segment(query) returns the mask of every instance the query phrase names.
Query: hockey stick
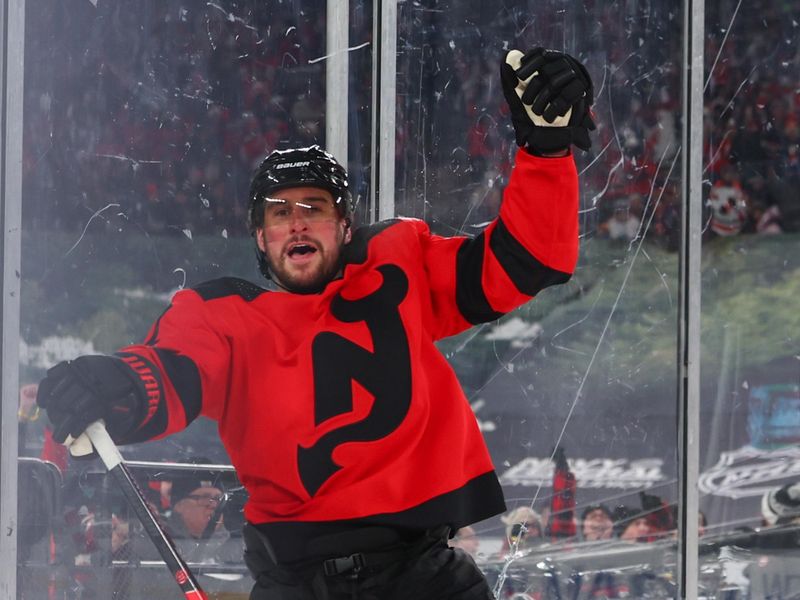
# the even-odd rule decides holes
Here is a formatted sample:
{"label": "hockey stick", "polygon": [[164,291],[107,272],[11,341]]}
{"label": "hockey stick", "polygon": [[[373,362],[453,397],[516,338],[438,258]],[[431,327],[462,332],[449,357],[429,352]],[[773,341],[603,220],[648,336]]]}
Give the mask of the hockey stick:
{"label": "hockey stick", "polygon": [[117,447],[108,433],[102,421],[95,421],[84,430],[108,471],[119,486],[128,502],[140,520],[145,530],[160,554],[187,600],[209,600],[201,588],[185,562],[179,554],[174,542],[155,517],[137,483],[127,468]]}

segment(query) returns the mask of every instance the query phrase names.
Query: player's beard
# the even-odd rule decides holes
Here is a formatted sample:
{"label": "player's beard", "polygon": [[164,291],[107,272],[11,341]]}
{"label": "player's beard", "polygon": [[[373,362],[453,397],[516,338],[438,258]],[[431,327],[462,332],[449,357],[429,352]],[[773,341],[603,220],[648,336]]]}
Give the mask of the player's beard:
{"label": "player's beard", "polygon": [[267,256],[267,260],[272,278],[278,286],[289,292],[300,294],[316,294],[324,290],[328,283],[336,277],[341,270],[342,243],[330,253],[325,252],[319,244],[317,244],[317,251],[322,258],[310,274],[304,273],[294,274],[290,269],[284,266],[286,261],[285,252],[280,255],[278,262]]}

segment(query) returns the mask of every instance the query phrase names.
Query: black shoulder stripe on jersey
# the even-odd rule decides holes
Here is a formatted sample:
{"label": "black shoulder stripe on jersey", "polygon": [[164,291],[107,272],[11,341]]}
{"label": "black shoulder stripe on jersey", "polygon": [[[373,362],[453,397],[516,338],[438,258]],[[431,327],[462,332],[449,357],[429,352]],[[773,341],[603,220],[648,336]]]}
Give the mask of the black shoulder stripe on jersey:
{"label": "black shoulder stripe on jersey", "polygon": [[[191,288],[194,291],[205,301],[235,295],[242,297],[246,301],[252,301],[263,293],[269,291],[243,279],[230,277],[226,277],[204,282],[195,287]],[[156,321],[152,329],[152,333],[147,338],[144,343],[151,346],[156,344],[160,327],[160,321],[172,307],[171,303],[162,313]]]}
{"label": "black shoulder stripe on jersey", "polygon": [[180,355],[171,350],[154,348],[164,368],[165,373],[173,385],[184,408],[187,425],[199,416],[202,406],[202,393],[201,380],[198,367],[190,357]]}
{"label": "black shoulder stripe on jersey", "polygon": [[343,252],[343,264],[363,264],[367,258],[367,254],[368,244],[371,239],[389,227],[400,222],[400,219],[392,219],[360,227],[354,230],[351,241],[345,245]]}
{"label": "black shoulder stripe on jersey", "polygon": [[267,292],[267,290],[243,279],[231,277],[224,277],[202,283],[192,288],[199,295],[206,301],[227,296],[238,295],[246,301],[252,301],[263,293]]}
{"label": "black shoulder stripe on jersey", "polygon": [[456,259],[456,302],[460,312],[468,322],[475,324],[493,321],[501,317],[503,313],[494,311],[488,301],[483,289],[482,280],[482,273],[484,258],[484,233],[480,233],[475,239],[465,240],[459,248]]}
{"label": "black shoulder stripe on jersey", "polygon": [[[168,418],[161,373],[151,361],[139,354],[127,352],[121,352],[116,355],[121,357],[137,376],[142,386],[142,400],[145,405],[144,424],[124,439],[122,443],[135,443],[149,440],[166,431],[168,424]],[[155,411],[152,415],[148,414],[151,410]]]}
{"label": "black shoulder stripe on jersey", "polygon": [[541,290],[549,286],[564,283],[570,279],[571,274],[563,272],[547,267],[535,258],[510,232],[501,219],[498,219],[497,224],[492,233],[489,244],[491,250],[504,270],[520,292],[533,297]]}

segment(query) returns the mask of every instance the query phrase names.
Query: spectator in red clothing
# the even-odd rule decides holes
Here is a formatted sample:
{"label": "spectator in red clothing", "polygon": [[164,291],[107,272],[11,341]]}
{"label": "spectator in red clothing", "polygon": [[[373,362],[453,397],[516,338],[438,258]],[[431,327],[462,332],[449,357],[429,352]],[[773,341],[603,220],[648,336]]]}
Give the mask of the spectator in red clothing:
{"label": "spectator in red clothing", "polygon": [[547,527],[547,535],[552,539],[576,537],[576,526],[574,517],[575,505],[576,479],[569,466],[563,448],[559,447],[554,453],[553,458],[555,465],[553,477],[553,494],[551,498],[550,514]]}
{"label": "spectator in red clothing", "polygon": [[660,538],[675,529],[675,523],[670,506],[659,497],[642,491],[639,494],[642,508],[642,512],[647,520],[650,534],[650,541]]}

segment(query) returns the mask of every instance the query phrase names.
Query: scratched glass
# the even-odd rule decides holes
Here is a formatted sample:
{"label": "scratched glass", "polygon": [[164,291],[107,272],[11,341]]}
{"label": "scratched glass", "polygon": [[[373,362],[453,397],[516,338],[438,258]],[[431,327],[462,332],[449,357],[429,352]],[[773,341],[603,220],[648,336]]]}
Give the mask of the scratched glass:
{"label": "scratched glass", "polygon": [[265,226],[273,228],[284,228],[292,226],[297,221],[312,223],[317,223],[336,220],[340,217],[337,207],[328,199],[323,197],[317,198],[311,197],[303,200],[289,201],[283,199],[265,198],[264,221]]}
{"label": "scratched glass", "polygon": [[[683,183],[680,168],[683,3],[666,0],[503,0],[425,0],[398,3],[395,214],[422,218],[441,235],[477,235],[497,213],[516,148],[496,73],[504,49],[542,45],[578,55],[594,78],[597,130],[590,153],[575,152],[581,179],[581,258],[573,278],[498,320],[440,343],[455,368],[486,438],[508,500],[509,514],[475,525],[470,548],[502,597],[673,597],[677,548],[668,532],[645,544],[608,540],[643,511],[664,516],[655,497],[673,507],[678,498],[676,407],[678,260]],[[246,222],[249,175],[268,149],[325,142],[325,1],[143,0],[133,3],[43,0],[25,3],[19,457],[18,597],[131,599],[174,596],[174,583],[162,567],[140,563],[148,543],[96,464],[70,461],[44,441],[46,420],[30,409],[31,388],[56,361],[106,351],[143,339],[176,290],[229,274],[268,286],[257,270]],[[800,594],[790,519],[777,490],[799,479],[800,397],[797,375],[798,218],[798,7],[784,0],[709,0],[706,4],[706,47],[700,505],[703,528],[699,595],[707,597],[791,597]],[[373,0],[350,0],[348,168],[359,221],[369,222],[372,86]],[[123,448],[127,459],[228,462],[212,422],[200,417],[187,431],[157,442]],[[554,505],[554,447],[559,446],[576,480],[573,534],[558,538],[547,531]],[[219,594],[247,594],[250,577],[230,565],[226,580],[200,575],[202,585]],[[152,504],[161,506],[160,479],[173,480],[169,468],[136,470]],[[583,532],[582,515],[591,513],[592,532]]]}
{"label": "scratched glass", "polygon": [[744,588],[749,598],[791,598],[800,595],[798,536],[800,486],[792,488],[800,479],[800,386],[798,354],[798,249],[800,176],[797,83],[800,79],[800,56],[797,51],[800,34],[800,7],[795,3],[775,1],[751,3],[738,1],[707,3],[704,97],[704,218],[702,269],[702,305],[700,506],[708,523],[701,541],[701,572],[712,573],[731,589]]}
{"label": "scratched glass", "polygon": [[[435,3],[399,3],[397,181],[395,198],[398,214],[424,218],[437,234],[477,236],[497,214],[517,147],[498,79],[499,63],[505,50],[539,45],[572,53],[584,62],[595,83],[595,131],[591,152],[574,151],[580,178],[580,260],[570,283],[541,291],[535,299],[499,319],[439,343],[463,385],[488,444],[507,499],[508,513],[473,526],[479,539],[475,555],[501,597],[583,597],[625,593],[635,597],[674,597],[676,548],[670,510],[677,500],[677,310],[681,191],[679,124],[681,120],[682,8],[677,2],[600,2],[552,0],[493,3],[449,0]],[[577,483],[571,512],[560,505],[553,449],[560,447]],[[581,517],[598,506],[613,516],[617,526],[602,528],[611,538],[589,543]],[[648,543],[619,542],[618,536],[643,513],[660,520]],[[515,539],[520,523],[528,534]]]}
{"label": "scratched glass", "polygon": [[200,505],[219,505],[222,501],[225,496],[221,494],[217,495],[212,495],[193,494],[185,497]]}
{"label": "scratched glass", "polygon": [[[81,354],[104,353],[145,338],[176,290],[228,275],[267,286],[254,257],[255,244],[247,229],[248,187],[252,171],[270,149],[326,143],[326,2],[318,0],[283,2],[236,0],[196,3],[185,0],[143,0],[127,3],[45,0],[26,3],[24,125],[21,384],[36,384],[52,364]],[[60,475],[43,460],[45,416],[25,421],[20,442],[21,463],[18,597],[96,598],[172,598],[178,590],[166,568],[148,562],[158,558],[112,482],[100,478],[100,463],[68,461],[63,455],[45,457],[66,467]],[[349,50],[353,114],[349,154],[359,163],[350,182],[355,200],[361,204],[369,189],[369,130],[371,2],[353,0]],[[201,417],[182,433],[156,442],[123,447],[126,459],[229,464],[214,423]],[[252,582],[242,563],[240,547],[224,558],[213,544],[217,534],[190,551],[190,561],[216,564],[226,579],[197,575],[210,594],[246,596]],[[169,467],[135,469],[151,504],[162,507],[161,480],[171,481],[177,473]],[[236,502],[226,501],[224,523],[236,523],[229,512]]]}

